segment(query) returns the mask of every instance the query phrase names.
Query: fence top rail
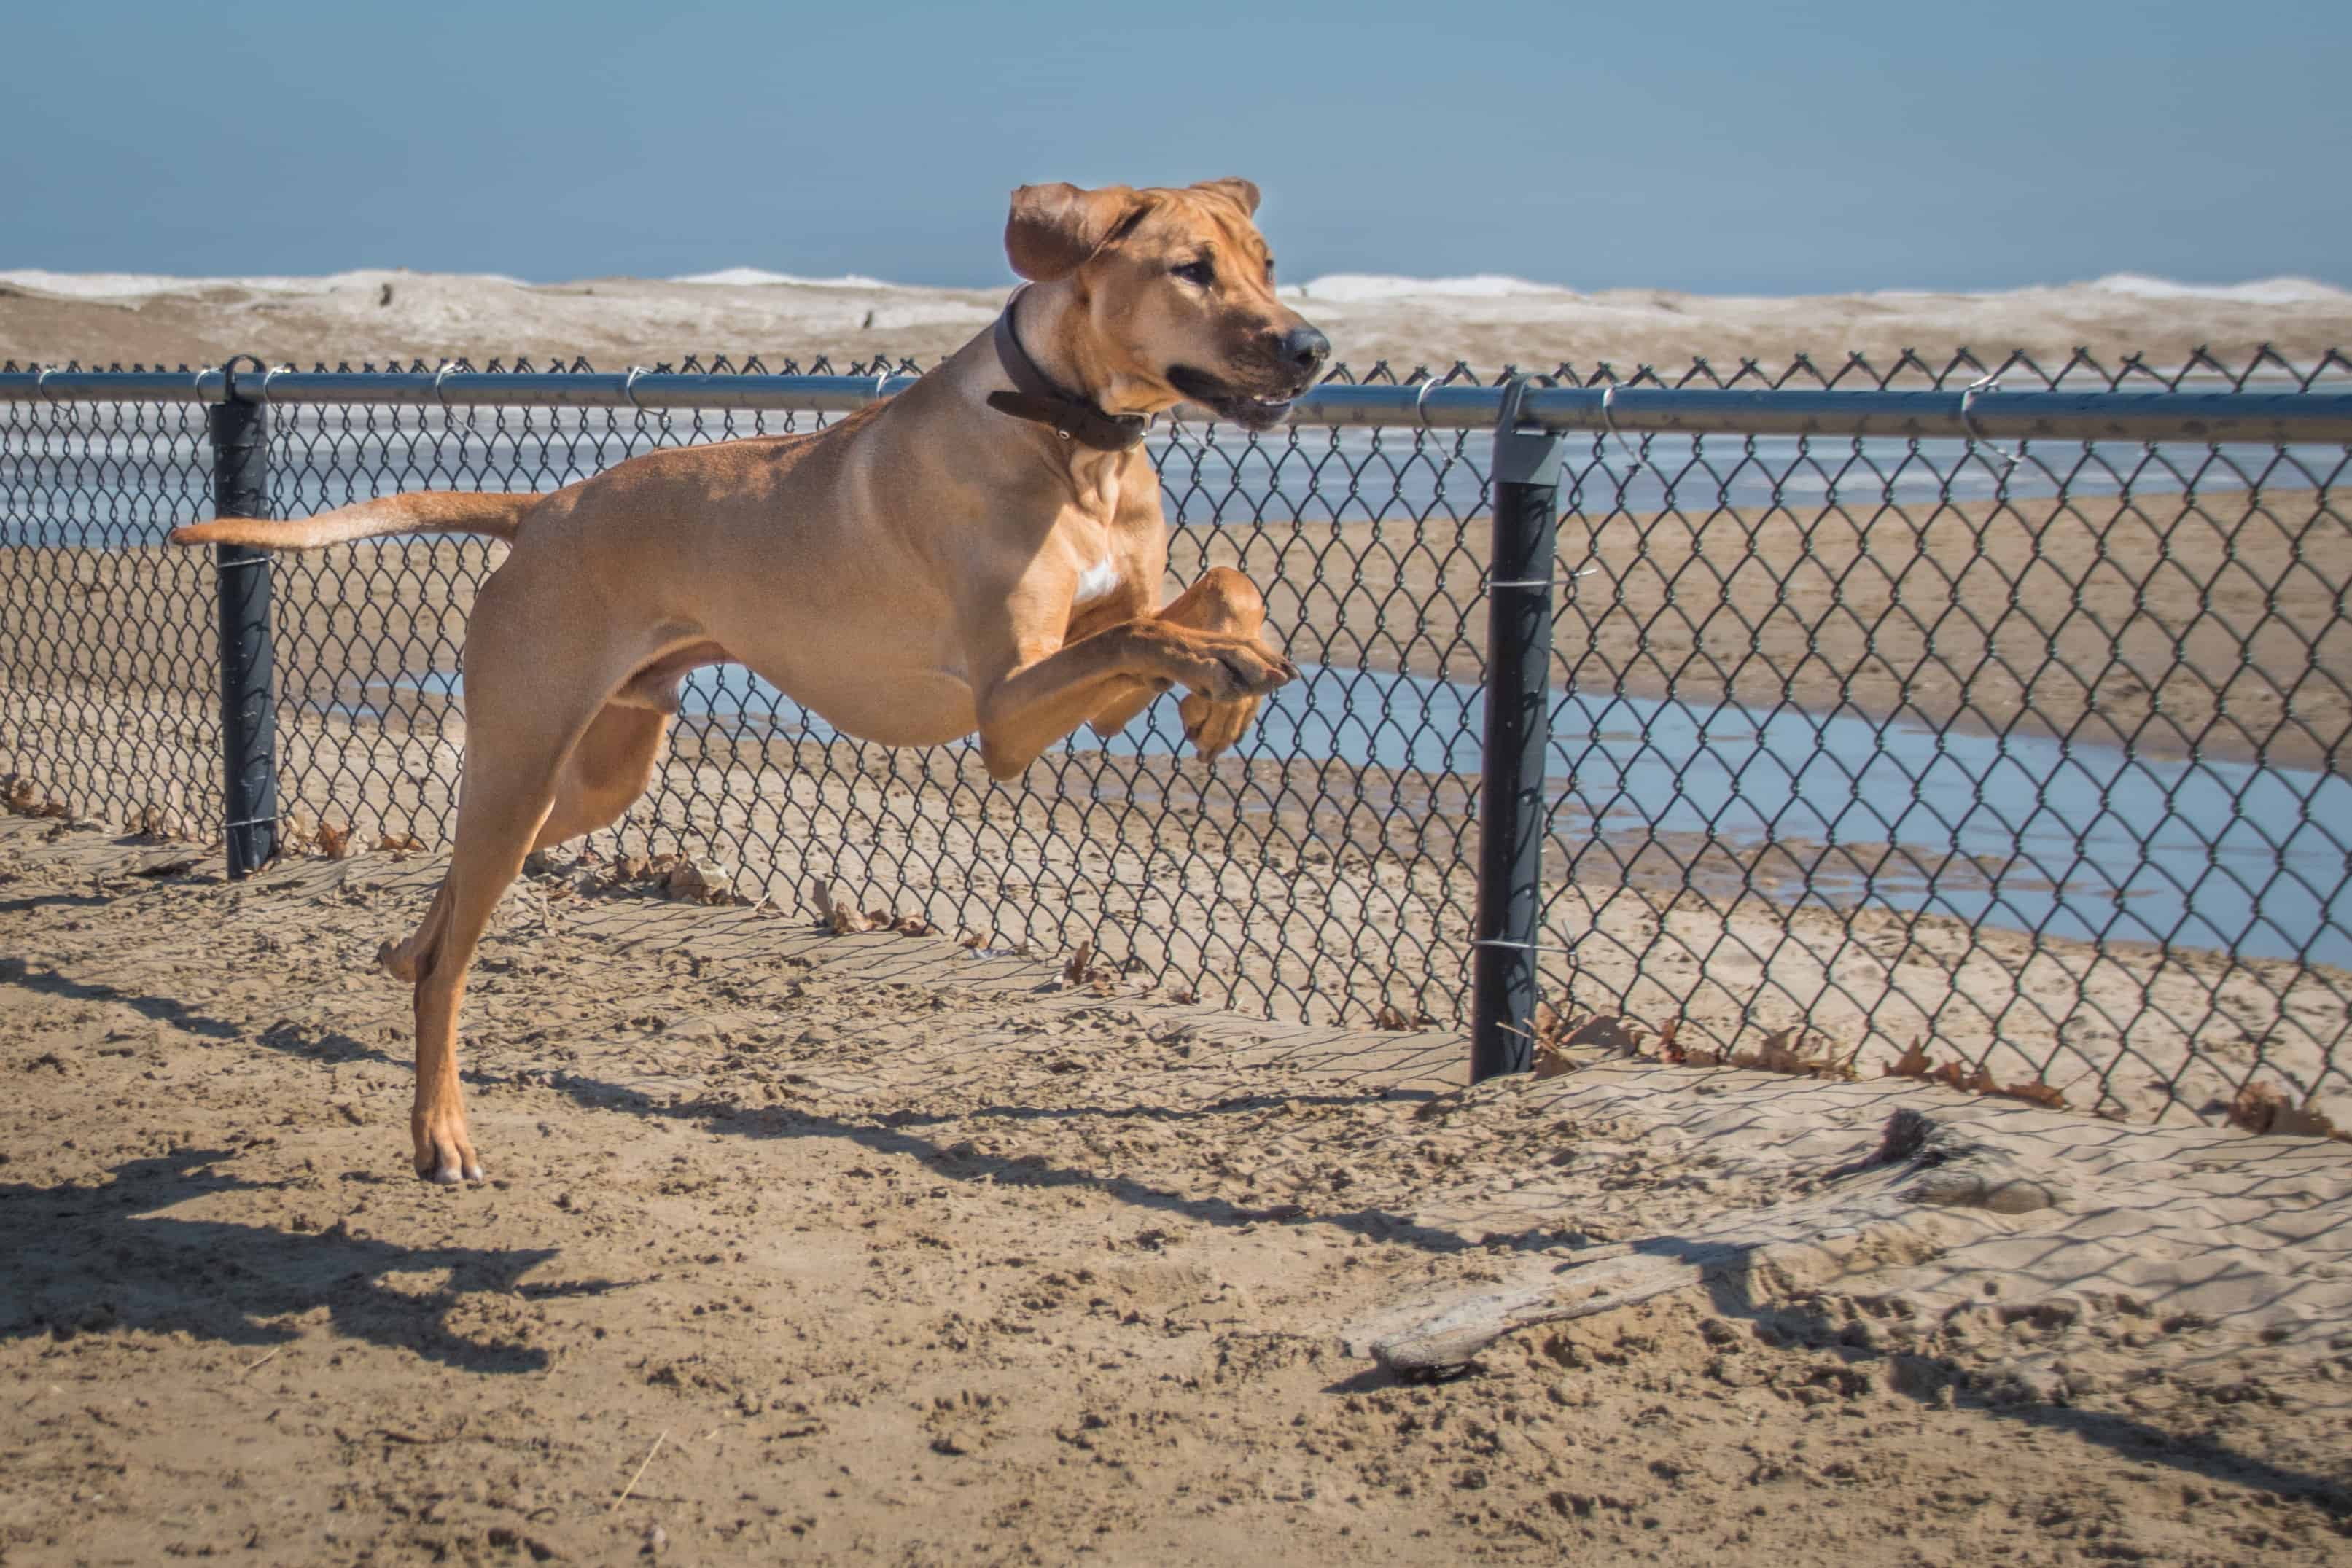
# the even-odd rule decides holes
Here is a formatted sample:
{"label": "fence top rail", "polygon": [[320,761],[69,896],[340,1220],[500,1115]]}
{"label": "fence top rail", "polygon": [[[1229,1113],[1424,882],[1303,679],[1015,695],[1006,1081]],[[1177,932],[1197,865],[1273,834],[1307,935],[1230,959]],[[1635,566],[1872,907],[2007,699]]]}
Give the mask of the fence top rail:
{"label": "fence top rail", "polygon": [[[2221,392],[2002,391],[1996,386],[1948,391],[1628,387],[1533,387],[1522,405],[1531,423],[1556,432],[1915,438],[2352,444],[2352,392],[2240,391]],[[628,372],[272,371],[230,378],[218,369],[190,371],[51,370],[0,372],[0,402],[217,403],[230,399],[294,405],[383,405],[848,413],[886,398],[913,383],[913,374],[796,375]],[[1500,413],[1503,388],[1464,383],[1365,384],[1329,382],[1314,388],[1293,403],[1286,423],[1300,427],[1367,426],[1463,430],[1490,429]],[[1186,408],[1179,417],[1205,423],[1206,411]]]}

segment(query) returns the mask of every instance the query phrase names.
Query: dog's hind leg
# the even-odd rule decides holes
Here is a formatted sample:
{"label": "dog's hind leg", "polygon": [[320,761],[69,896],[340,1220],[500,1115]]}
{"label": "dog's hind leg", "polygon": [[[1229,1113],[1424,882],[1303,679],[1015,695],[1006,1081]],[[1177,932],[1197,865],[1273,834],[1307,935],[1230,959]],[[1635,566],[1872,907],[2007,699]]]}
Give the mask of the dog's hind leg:
{"label": "dog's hind leg", "polygon": [[[565,760],[558,779],[554,803],[530,849],[547,849],[614,822],[643,792],[654,771],[668,718],[667,713],[609,703],[601,710]],[[403,941],[383,943],[376,962],[394,977],[411,984],[418,979],[420,957],[437,943],[449,906],[449,881],[445,880],[415,931]]]}
{"label": "dog's hind leg", "polygon": [[531,848],[546,849],[614,823],[643,793],[653,776],[669,716],[667,712],[607,703],[567,757],[559,778],[555,801]]}
{"label": "dog's hind leg", "polygon": [[[552,616],[519,614],[514,599],[529,599],[530,583],[512,581],[503,572],[486,585],[476,607],[467,650],[468,746],[450,870],[422,929],[403,948],[415,977],[415,1094],[411,1122],[416,1170],[426,1178],[445,1182],[480,1178],[483,1170],[470,1139],[463,1108],[457,1054],[458,1017],[468,966],[502,894],[550,824],[567,759],[604,710],[606,695],[627,670],[596,666],[611,653],[583,635],[572,648],[548,647],[543,628],[559,623]],[[542,630],[537,643],[525,629],[536,623]]]}

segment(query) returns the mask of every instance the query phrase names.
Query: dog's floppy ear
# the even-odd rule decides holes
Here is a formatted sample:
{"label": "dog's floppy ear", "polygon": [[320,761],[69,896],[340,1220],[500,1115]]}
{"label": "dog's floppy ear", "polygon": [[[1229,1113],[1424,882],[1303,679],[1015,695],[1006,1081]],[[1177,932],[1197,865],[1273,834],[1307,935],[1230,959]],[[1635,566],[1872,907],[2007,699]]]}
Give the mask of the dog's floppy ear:
{"label": "dog's floppy ear", "polygon": [[1251,181],[1235,176],[1195,183],[1194,188],[1222,193],[1236,201],[1247,214],[1254,215],[1260,203],[1260,189]]}
{"label": "dog's floppy ear", "polygon": [[1013,191],[1004,244],[1013,269],[1021,277],[1039,283],[1067,276],[1088,259],[1141,204],[1142,198],[1133,188],[1120,184],[1086,191],[1066,183],[1024,185]]}

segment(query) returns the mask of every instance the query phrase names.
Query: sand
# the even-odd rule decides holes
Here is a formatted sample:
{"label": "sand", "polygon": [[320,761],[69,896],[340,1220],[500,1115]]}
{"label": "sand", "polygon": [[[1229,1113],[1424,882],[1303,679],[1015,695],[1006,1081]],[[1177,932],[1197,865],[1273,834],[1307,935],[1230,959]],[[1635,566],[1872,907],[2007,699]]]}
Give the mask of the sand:
{"label": "sand", "polygon": [[[0,819],[0,1224],[11,1266],[0,1277],[0,1550],[11,1563],[231,1555],[259,1561],[1143,1562],[1576,1560],[1773,1564],[2340,1562],[2352,1534],[2350,1149],[2218,1129],[2136,1130],[1887,1081],[1834,1084],[1582,1054],[1566,1075],[1460,1089],[1461,1039],[1269,1025],[919,936],[819,936],[795,920],[538,880],[508,901],[476,977],[467,1068],[488,1186],[438,1190],[406,1176],[406,996],[366,967],[380,936],[414,919],[439,868],[426,856],[296,862],[235,889],[175,849]],[[1546,1281],[1567,1302],[1643,1259],[1704,1258],[1726,1238],[1795,1228],[1815,1237],[1612,1312],[1507,1335],[1454,1382],[1411,1386],[1377,1370],[1367,1344],[1438,1307]],[[2034,1194],[2031,1207],[1916,1196],[1990,1160]],[[1925,1117],[1958,1160],[1876,1159],[1897,1112]],[[1837,1219],[1893,1204],[1896,1218],[1849,1237]]]}
{"label": "sand", "polygon": [[[537,365],[583,358],[604,369],[724,354],[736,365],[756,354],[771,371],[816,359],[933,362],[973,336],[997,312],[1010,283],[951,290],[857,282],[693,283],[618,277],[531,285],[509,278],[370,270],[312,278],[181,279],[0,273],[0,361],[213,364],[236,351],[306,363],[530,358]],[[1477,369],[1654,365],[1677,370],[1702,355],[1726,375],[1751,357],[1776,370],[1804,352],[1827,371],[1857,351],[1890,370],[1911,350],[1937,369],[1964,345],[1992,360],[2021,350],[2053,371],[2081,347],[2113,370],[2135,352],[2161,367],[2183,366],[2199,349],[2242,365],[2263,345],[2306,365],[2352,340],[2352,292],[2290,279],[2238,288],[2194,289],[2132,277],[1989,294],[1876,293],[1800,298],[1710,297],[1639,289],[1584,293],[1526,284],[1500,291],[1475,281],[1336,277],[1307,281],[1290,301],[1327,330],[1339,360],[1361,373],[1465,362]],[[974,246],[975,277],[993,276],[999,261],[982,242]]]}

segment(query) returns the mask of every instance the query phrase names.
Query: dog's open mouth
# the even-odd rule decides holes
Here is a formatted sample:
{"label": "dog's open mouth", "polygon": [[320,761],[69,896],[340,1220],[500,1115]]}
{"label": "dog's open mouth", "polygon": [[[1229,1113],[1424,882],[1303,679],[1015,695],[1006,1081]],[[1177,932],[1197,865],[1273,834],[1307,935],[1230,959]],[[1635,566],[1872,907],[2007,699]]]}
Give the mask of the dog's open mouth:
{"label": "dog's open mouth", "polygon": [[1211,410],[1220,418],[1232,421],[1252,430],[1264,430],[1280,423],[1289,411],[1297,392],[1274,398],[1250,393],[1191,367],[1177,366],[1167,372],[1168,382],[1189,400]]}

